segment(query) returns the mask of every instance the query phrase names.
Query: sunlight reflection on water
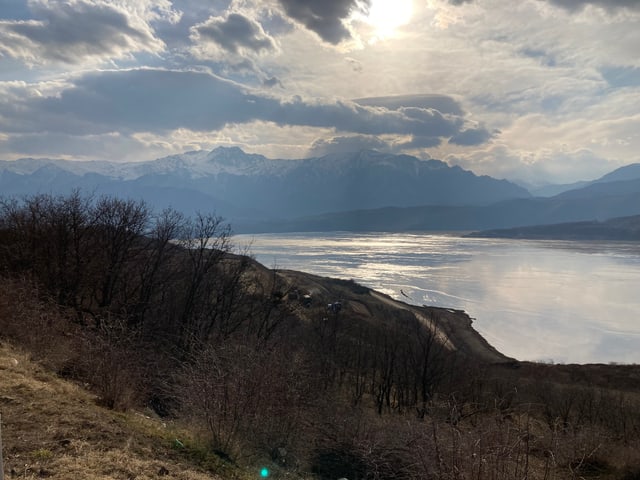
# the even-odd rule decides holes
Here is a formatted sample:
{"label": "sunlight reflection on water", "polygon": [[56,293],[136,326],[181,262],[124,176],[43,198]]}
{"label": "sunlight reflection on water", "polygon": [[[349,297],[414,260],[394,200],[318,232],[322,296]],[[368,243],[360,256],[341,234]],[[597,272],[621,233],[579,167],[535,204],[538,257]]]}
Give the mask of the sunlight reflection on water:
{"label": "sunlight reflection on water", "polygon": [[468,239],[451,235],[320,233],[316,234],[279,234],[239,235],[235,237],[237,245],[249,245],[251,253],[267,267],[300,270],[319,275],[353,280],[407,302],[401,290],[410,298],[412,303],[464,309],[475,319],[474,326],[488,341],[505,354],[523,360],[552,360],[556,362],[611,362],[640,363],[640,294],[640,245],[623,243]]}

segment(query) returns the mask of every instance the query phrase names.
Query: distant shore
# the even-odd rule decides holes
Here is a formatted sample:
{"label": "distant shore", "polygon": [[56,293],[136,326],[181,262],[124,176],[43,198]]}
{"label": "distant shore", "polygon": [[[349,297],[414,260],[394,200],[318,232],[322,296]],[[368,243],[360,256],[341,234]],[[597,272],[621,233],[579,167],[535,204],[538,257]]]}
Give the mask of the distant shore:
{"label": "distant shore", "polygon": [[494,229],[475,232],[465,235],[466,237],[481,238],[535,239],[554,240],[574,240],[587,241],[591,240],[610,241],[640,241],[640,216],[632,216],[611,219],[606,221],[591,221],[564,223],[547,225],[538,225],[504,229]]}

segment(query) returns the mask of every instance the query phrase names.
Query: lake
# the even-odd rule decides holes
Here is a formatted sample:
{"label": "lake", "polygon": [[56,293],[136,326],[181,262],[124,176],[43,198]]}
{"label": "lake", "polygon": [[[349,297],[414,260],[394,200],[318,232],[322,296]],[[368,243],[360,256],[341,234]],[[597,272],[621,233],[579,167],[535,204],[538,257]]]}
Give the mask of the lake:
{"label": "lake", "polygon": [[258,261],[271,268],[299,270],[319,275],[353,280],[408,303],[463,309],[474,319],[474,327],[498,350],[517,359],[563,363],[640,363],[640,244],[609,242],[540,241],[464,238],[455,235],[417,234],[304,233],[288,234],[236,235],[234,239],[237,245],[247,246]]}

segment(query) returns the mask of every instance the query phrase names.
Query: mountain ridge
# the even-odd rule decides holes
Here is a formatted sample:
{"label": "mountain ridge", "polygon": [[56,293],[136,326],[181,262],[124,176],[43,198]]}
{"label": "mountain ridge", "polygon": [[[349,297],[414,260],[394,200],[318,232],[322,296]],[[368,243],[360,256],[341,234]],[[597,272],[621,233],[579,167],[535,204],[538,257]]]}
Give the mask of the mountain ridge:
{"label": "mountain ridge", "polygon": [[[508,199],[531,197],[528,191],[508,181],[477,175],[470,171],[434,159],[424,160],[407,155],[396,155],[369,150],[295,160],[272,160],[258,154],[247,154],[237,147],[220,147],[210,152],[194,151],[141,163],[77,162],[66,160],[24,159],[13,162],[0,162],[0,188],[8,194],[29,194],[45,192],[63,193],[70,188],[87,188],[99,192],[108,184],[110,194],[118,194],[118,186],[130,196],[132,185],[140,184],[158,189],[172,187],[184,192],[175,202],[184,206],[189,195],[206,195],[223,206],[221,214],[237,219],[239,212],[245,212],[244,219],[252,210],[261,218],[292,218],[334,211],[345,211],[393,206],[407,207],[436,203],[446,205],[480,205]],[[190,213],[200,208],[209,210],[216,205],[193,205]]]}
{"label": "mountain ridge", "polygon": [[553,184],[536,187],[526,187],[534,196],[547,197],[552,197],[568,191],[575,190],[591,186],[598,183],[604,183],[616,181],[622,181],[640,179],[640,163],[633,163],[628,165],[620,167],[596,179],[587,181],[586,180],[565,184]]}
{"label": "mountain ridge", "polygon": [[335,230],[369,231],[485,230],[582,221],[601,221],[611,218],[640,214],[640,163],[620,168],[591,182],[579,183],[580,187],[549,197],[534,197],[525,189],[507,180],[499,180],[433,159],[421,159],[407,155],[397,155],[370,150],[293,160],[271,159],[259,154],[247,154],[237,147],[219,147],[211,151],[192,151],[144,162],[114,163],[43,159],[23,159],[11,162],[0,162],[0,189],[5,196],[44,193],[64,194],[74,189],[147,201],[156,209],[173,208],[190,215],[202,210],[214,210],[242,233]]}

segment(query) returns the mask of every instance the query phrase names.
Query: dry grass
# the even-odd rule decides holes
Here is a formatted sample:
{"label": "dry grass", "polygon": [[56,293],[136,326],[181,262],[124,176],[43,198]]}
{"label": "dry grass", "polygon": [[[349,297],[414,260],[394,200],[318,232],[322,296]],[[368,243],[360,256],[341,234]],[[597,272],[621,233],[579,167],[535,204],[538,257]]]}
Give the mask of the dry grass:
{"label": "dry grass", "polygon": [[3,425],[4,466],[7,478],[32,479],[39,478],[62,479],[105,479],[142,480],[164,478],[187,480],[199,480],[221,478],[188,461],[185,454],[174,447],[175,430],[160,421],[137,413],[117,413],[97,406],[95,397],[79,386],[57,378],[32,361],[28,356],[6,344],[0,344],[0,409]]}

